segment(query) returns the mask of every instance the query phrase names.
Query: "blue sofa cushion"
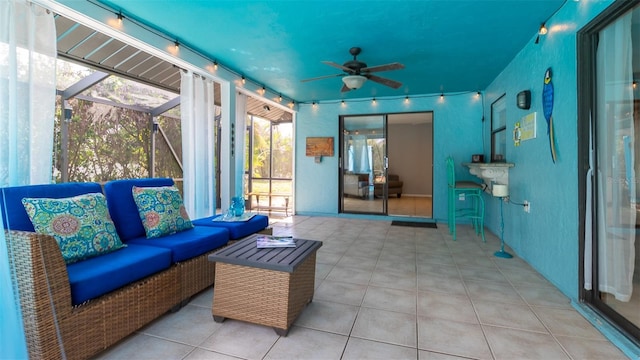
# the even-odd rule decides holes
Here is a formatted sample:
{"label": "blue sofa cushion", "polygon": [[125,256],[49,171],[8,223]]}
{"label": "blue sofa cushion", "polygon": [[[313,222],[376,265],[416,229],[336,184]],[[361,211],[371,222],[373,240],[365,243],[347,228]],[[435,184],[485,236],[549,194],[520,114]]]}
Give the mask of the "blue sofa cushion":
{"label": "blue sofa cushion", "polygon": [[212,221],[216,216],[207,217],[195,220],[191,220],[193,224],[199,226],[204,226],[222,228],[229,230],[229,235],[231,240],[236,240],[247,236],[262,230],[268,227],[269,221],[268,217],[263,215],[256,215],[247,221],[230,222],[222,221]]}
{"label": "blue sofa cushion", "polygon": [[123,242],[146,235],[132,192],[133,186],[142,187],[150,187],[171,186],[175,184],[171,178],[147,178],[145,179],[115,180],[107,182],[104,187],[104,192],[107,199],[108,208],[117,230],[120,237]]}
{"label": "blue sofa cushion", "polygon": [[2,214],[3,224],[6,229],[18,230],[35,232],[33,225],[22,203],[22,198],[65,198],[90,193],[101,193],[102,189],[101,185],[97,183],[63,183],[59,184],[32,185],[0,188],[0,211]]}
{"label": "blue sofa cushion", "polygon": [[132,244],[159,247],[170,249],[172,253],[172,260],[174,263],[184,261],[216,249],[227,244],[229,240],[229,234],[227,230],[223,228],[203,227],[197,226],[191,229],[186,230],[170,235],[158,238],[147,239],[145,235],[137,238],[128,240],[127,244]]}
{"label": "blue sofa cushion", "polygon": [[117,251],[68,265],[67,270],[71,289],[72,303],[76,305],[105,294],[170,267],[172,254],[170,250],[158,247],[134,245],[130,245]]}

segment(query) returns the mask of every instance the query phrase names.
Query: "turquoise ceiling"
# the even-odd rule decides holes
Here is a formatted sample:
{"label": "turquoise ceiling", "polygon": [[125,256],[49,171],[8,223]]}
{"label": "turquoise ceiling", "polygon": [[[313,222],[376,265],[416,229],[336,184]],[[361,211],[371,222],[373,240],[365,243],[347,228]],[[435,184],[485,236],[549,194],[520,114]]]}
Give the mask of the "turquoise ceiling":
{"label": "turquoise ceiling", "polygon": [[[332,99],[398,96],[483,90],[529,41],[534,41],[539,26],[561,7],[565,0],[435,0],[413,1],[254,1],[110,0],[100,2],[101,6],[121,11],[127,17],[154,28],[255,82],[298,101],[319,101]],[[328,66],[320,61],[331,61],[341,64],[351,59],[349,49],[355,46],[362,47],[362,54],[357,58],[371,66],[400,61],[406,69],[376,73],[404,84],[397,90],[367,80],[362,89],[341,93],[341,77],[302,83],[302,79],[342,73],[340,69]],[[62,0],[63,4],[73,7],[76,1]]]}

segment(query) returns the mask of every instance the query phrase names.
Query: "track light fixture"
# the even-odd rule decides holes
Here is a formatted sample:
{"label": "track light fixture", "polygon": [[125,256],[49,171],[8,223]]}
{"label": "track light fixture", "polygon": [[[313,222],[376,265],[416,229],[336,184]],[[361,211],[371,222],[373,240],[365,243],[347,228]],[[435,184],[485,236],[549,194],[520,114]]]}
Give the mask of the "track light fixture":
{"label": "track light fixture", "polygon": [[121,11],[119,11],[117,15],[118,24],[119,23],[121,24],[123,21],[124,16],[123,16]]}
{"label": "track light fixture", "polygon": [[406,96],[404,102],[408,104],[410,102],[409,97],[410,96]]}
{"label": "track light fixture", "polygon": [[217,61],[214,60],[213,65],[215,71],[219,70],[218,69],[218,65]]}
{"label": "track light fixture", "polygon": [[178,50],[180,45],[178,41],[176,40],[174,43],[175,49]]}
{"label": "track light fixture", "polygon": [[241,78],[241,80],[242,84],[246,84],[246,80],[244,76],[244,74]]}

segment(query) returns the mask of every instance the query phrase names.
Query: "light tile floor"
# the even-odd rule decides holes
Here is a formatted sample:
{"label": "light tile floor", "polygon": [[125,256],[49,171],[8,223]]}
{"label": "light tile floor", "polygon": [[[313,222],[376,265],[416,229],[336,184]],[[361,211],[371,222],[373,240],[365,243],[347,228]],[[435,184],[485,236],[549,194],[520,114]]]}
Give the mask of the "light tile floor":
{"label": "light tile floor", "polygon": [[295,216],[272,224],[274,233],[324,241],[317,255],[316,290],[313,302],[307,306],[286,337],[280,337],[270,328],[227,319],[224,323],[215,323],[210,315],[214,288],[205,290],[179,311],[165,315],[100,355],[100,359],[418,359],[627,359],[624,355],[571,307],[569,300],[520,258],[504,259],[494,257],[492,253],[499,249],[499,240],[488,232],[485,245],[467,225],[459,228],[457,241],[453,241],[445,224],[438,224],[438,229],[391,226],[390,222],[332,218]]}

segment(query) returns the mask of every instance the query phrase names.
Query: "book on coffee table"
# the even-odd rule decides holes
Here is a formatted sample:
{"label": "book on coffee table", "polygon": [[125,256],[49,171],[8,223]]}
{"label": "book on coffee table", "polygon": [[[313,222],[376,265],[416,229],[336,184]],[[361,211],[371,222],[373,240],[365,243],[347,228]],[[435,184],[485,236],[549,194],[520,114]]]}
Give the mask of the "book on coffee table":
{"label": "book on coffee table", "polygon": [[257,248],[271,248],[292,247],[296,247],[295,241],[292,236],[284,236],[262,235],[257,235],[256,240]]}

